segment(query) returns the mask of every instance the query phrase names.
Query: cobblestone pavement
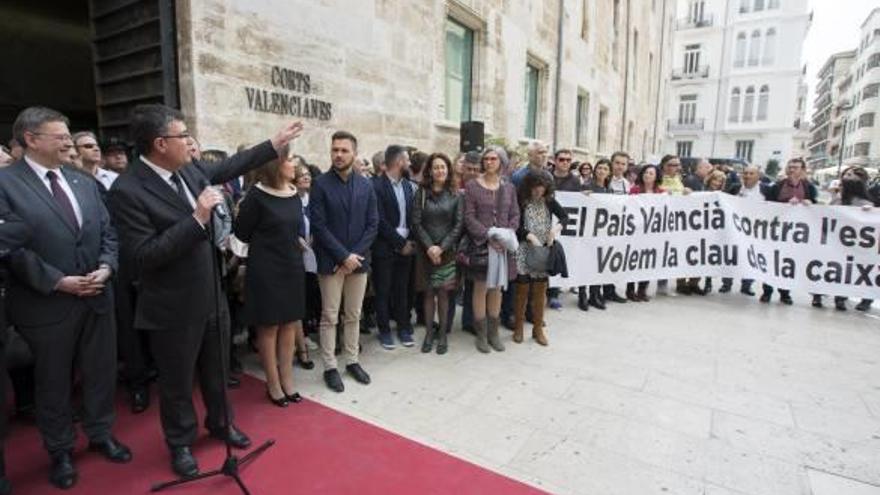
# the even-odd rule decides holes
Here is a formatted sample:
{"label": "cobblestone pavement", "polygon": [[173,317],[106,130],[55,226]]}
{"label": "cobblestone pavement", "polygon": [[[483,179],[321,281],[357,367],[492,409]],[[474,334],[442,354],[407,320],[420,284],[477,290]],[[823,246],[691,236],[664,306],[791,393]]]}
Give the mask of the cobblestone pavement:
{"label": "cobblestone pavement", "polygon": [[550,347],[544,348],[529,340],[517,346],[506,332],[507,352],[482,355],[474,349],[472,336],[454,331],[447,356],[421,354],[418,347],[384,351],[372,336],[364,336],[361,363],[373,376],[373,384],[364,387],[345,377],[346,391],[338,395],[324,388],[319,367],[309,373],[296,369],[302,393],[313,400],[553,493],[601,494],[774,495],[880,495],[880,317],[876,308],[869,314],[810,308],[808,295],[795,295],[796,305],[760,304],[755,297],[715,294],[708,296],[657,297],[649,303],[630,303],[582,313],[569,293],[563,311],[548,311]]}

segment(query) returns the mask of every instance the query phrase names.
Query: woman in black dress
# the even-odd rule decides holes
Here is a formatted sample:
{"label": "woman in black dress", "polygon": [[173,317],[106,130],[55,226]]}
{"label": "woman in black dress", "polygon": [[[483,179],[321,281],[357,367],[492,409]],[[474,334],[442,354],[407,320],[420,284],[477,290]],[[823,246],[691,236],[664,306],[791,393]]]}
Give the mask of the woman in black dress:
{"label": "woman in black dress", "polygon": [[300,402],[301,396],[294,392],[293,367],[296,334],[301,332],[301,322],[305,313],[304,295],[305,275],[301,238],[304,223],[302,202],[291,183],[295,177],[295,162],[284,153],[258,170],[258,182],[250,189],[241,204],[234,226],[234,234],[243,241],[249,243],[248,263],[245,279],[244,321],[257,328],[257,346],[266,377],[268,398],[277,406],[285,407],[291,402]]}

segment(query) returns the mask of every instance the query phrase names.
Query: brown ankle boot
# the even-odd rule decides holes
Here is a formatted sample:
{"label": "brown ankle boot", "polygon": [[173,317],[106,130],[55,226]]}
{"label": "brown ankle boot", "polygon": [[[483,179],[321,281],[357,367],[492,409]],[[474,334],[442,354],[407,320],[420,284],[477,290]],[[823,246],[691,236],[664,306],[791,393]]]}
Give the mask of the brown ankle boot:
{"label": "brown ankle boot", "polygon": [[531,285],[531,303],[533,323],[533,339],[541,345],[548,346],[548,341],[545,332],[544,319],[544,315],[546,303],[546,293],[548,285],[548,281],[544,280],[539,282],[533,281]]}
{"label": "brown ankle boot", "polygon": [[518,282],[514,284],[514,330],[513,341],[520,344],[523,340],[525,314],[526,306],[528,301],[529,287],[529,283],[520,283]]}

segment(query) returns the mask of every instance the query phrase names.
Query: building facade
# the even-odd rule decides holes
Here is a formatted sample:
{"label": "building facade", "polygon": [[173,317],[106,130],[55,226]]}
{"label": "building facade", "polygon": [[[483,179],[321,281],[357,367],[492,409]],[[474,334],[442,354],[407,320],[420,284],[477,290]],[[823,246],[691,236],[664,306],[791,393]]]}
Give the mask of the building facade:
{"label": "building facade", "polygon": [[310,128],[297,147],[312,162],[327,163],[328,137],[335,129],[348,129],[360,138],[364,155],[393,142],[452,153],[458,151],[460,122],[483,121],[488,140],[516,147],[532,138],[575,150],[582,158],[628,149],[640,160],[659,153],[663,146],[662,108],[659,103],[665,94],[668,56],[662,48],[672,46],[668,30],[674,9],[673,0],[568,0],[535,2],[530,0],[344,0],[275,2],[235,0],[193,0],[177,2],[180,105],[203,145],[227,149],[262,138],[290,117],[304,118]]}
{"label": "building facade", "polygon": [[875,8],[861,25],[859,44],[855,52],[855,58],[849,68],[849,74],[837,85],[842,98],[835,110],[840,117],[840,126],[831,131],[833,136],[840,139],[834,141],[835,148],[829,150],[835,156],[842,151],[843,166],[856,165],[871,167],[880,167],[880,93],[880,8]]}
{"label": "building facade", "polygon": [[818,73],[818,85],[813,105],[813,112],[811,120],[811,136],[808,162],[812,169],[820,169],[829,165],[832,161],[836,162],[840,136],[842,127],[840,107],[842,97],[839,87],[839,83],[848,76],[850,67],[854,61],[856,53],[852,50],[838,53],[831,56]]}
{"label": "building facade", "polygon": [[674,34],[670,90],[667,102],[667,151],[683,156],[738,158],[762,166],[772,160],[781,161],[800,152],[794,149],[805,106],[803,87],[802,45],[811,21],[806,0],[677,0],[678,17]]}

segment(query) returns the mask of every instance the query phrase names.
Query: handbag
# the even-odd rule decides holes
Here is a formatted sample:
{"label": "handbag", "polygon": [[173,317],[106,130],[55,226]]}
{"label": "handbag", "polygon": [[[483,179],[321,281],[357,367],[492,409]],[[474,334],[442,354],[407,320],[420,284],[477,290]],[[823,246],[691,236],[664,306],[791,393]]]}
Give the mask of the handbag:
{"label": "handbag", "polygon": [[482,246],[478,246],[473,243],[469,236],[463,236],[456,254],[456,262],[463,266],[471,268],[479,269],[488,267],[488,243]]}
{"label": "handbag", "polygon": [[526,252],[525,264],[529,271],[535,273],[547,273],[549,265],[550,248],[546,246],[538,246],[528,245]]}

